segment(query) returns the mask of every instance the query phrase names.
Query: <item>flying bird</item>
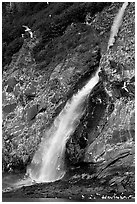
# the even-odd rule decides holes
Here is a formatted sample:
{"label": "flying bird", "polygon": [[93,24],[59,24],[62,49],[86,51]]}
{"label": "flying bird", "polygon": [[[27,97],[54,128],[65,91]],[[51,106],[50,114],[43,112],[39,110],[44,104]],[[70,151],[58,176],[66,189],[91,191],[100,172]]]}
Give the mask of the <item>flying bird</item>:
{"label": "flying bird", "polygon": [[29,27],[24,25],[22,27],[26,28],[25,32],[28,32],[29,33],[31,38],[33,38],[33,33]]}
{"label": "flying bird", "polygon": [[126,86],[126,82],[124,82],[124,84],[122,88],[123,89],[127,90],[125,91],[128,92],[129,92]]}

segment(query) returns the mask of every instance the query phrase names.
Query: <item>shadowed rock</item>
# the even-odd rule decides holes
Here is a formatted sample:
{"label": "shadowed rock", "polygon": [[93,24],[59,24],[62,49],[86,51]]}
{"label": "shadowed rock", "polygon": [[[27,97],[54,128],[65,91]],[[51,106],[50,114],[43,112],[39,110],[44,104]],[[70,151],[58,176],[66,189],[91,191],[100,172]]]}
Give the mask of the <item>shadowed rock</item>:
{"label": "shadowed rock", "polygon": [[6,84],[12,88],[14,88],[14,86],[18,83],[15,77],[13,77],[9,78],[6,82]]}
{"label": "shadowed rock", "polygon": [[30,107],[25,110],[26,112],[26,120],[29,122],[35,118],[38,112],[38,106],[36,105],[34,105]]}
{"label": "shadowed rock", "polygon": [[8,114],[9,113],[14,111],[17,105],[18,104],[15,103],[11,104],[4,106],[2,110],[6,113]]}

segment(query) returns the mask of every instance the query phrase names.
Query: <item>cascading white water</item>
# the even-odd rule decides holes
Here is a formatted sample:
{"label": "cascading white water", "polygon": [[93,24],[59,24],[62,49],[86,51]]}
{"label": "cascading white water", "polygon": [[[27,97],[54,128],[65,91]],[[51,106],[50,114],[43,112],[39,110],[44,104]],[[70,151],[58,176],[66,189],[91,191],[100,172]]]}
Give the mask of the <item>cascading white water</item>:
{"label": "cascading white water", "polygon": [[99,80],[99,75],[98,77],[99,68],[98,70],[92,79],[75,95],[72,98],[66,105],[59,115],[55,120],[51,128],[47,131],[45,136],[42,141],[38,150],[34,156],[33,160],[30,167],[29,166],[28,171],[27,171],[31,178],[37,182],[49,182],[54,181],[60,179],[64,176],[65,172],[64,163],[64,154],[66,143],[68,139],[72,134],[76,128],[77,124],[83,113],[83,107],[82,105],[85,100],[85,98],[91,91],[98,82]]}
{"label": "cascading white water", "polygon": [[[81,117],[83,113],[83,107],[81,106],[83,102],[88,95],[99,81],[99,77],[98,74],[100,70],[100,68],[99,68],[96,73],[80,91],[75,95],[72,98],[66,105],[59,115],[55,120],[51,128],[46,132],[44,137],[41,142],[37,152],[35,154],[31,164],[28,168],[27,171],[31,180],[35,180],[37,182],[50,182],[61,179],[64,175],[65,174],[64,161],[64,154],[66,143],[67,141],[74,131],[77,125],[77,123]],[[113,45],[114,42],[113,38],[117,35],[119,28],[120,27],[123,15],[124,14],[123,9],[125,10],[127,4],[124,3],[122,9],[120,9],[115,19],[114,20],[111,31],[111,35],[108,44],[108,49],[111,44]]]}
{"label": "cascading white water", "polygon": [[122,21],[126,7],[128,6],[128,2],[124,2],[126,3],[123,3],[122,7],[120,8],[118,14],[115,16],[112,27],[111,28],[110,38],[109,38],[107,50],[108,50],[111,45],[112,47],[115,41],[115,37],[117,36],[119,29],[122,23]]}

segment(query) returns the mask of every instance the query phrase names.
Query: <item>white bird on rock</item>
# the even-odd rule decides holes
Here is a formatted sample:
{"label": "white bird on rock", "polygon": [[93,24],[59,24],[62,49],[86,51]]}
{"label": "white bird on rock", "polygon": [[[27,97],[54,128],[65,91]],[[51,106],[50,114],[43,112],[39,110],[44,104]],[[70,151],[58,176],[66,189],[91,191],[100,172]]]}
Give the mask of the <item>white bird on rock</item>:
{"label": "white bird on rock", "polygon": [[25,25],[21,26],[27,29],[24,31],[29,33],[31,38],[33,38],[33,33],[29,27],[27,26],[23,26]]}

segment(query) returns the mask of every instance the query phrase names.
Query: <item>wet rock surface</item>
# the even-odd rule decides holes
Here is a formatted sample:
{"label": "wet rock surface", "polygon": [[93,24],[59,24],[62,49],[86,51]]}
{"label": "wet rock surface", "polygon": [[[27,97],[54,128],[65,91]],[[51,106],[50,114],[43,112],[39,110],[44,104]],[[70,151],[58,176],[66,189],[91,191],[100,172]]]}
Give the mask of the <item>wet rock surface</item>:
{"label": "wet rock surface", "polygon": [[[35,184],[31,186],[25,187],[15,190],[8,192],[3,193],[3,200],[8,201],[8,198],[12,199],[13,198],[20,199],[18,198],[26,199],[30,199],[43,198],[53,198],[58,199],[60,198],[67,199],[67,201],[105,201],[114,201],[119,200],[124,201],[133,202],[135,198],[134,172],[134,167],[131,163],[130,159],[131,158],[127,159],[128,156],[124,156],[125,160],[124,162],[122,157],[109,164],[103,168],[101,164],[94,164],[86,165],[81,168],[75,168],[75,170],[70,170],[62,180],[51,183]],[[100,167],[101,171],[96,173],[97,166]]]}
{"label": "wet rock surface", "polygon": [[135,3],[129,3],[125,12],[122,24],[113,47],[107,51],[106,49],[112,23],[114,18],[122,4],[115,2],[93,17],[91,27],[85,25],[69,26],[62,38],[72,37],[74,32],[77,37],[79,42],[73,50],[70,49],[66,56],[59,63],[55,61],[48,64],[45,69],[41,68],[38,72],[38,67],[42,67],[42,63],[37,63],[32,56],[32,49],[38,43],[37,40],[33,41],[25,41],[19,53],[15,54],[8,70],[3,73],[3,171],[7,170],[20,169],[25,169],[27,164],[30,163],[33,156],[36,151],[46,129],[50,127],[55,118],[64,107],[68,99],[86,84],[98,67],[101,66],[100,81],[87,98],[84,107],[84,113],[77,126],[76,130],[66,144],[66,166],[67,172],[63,180],[52,183],[44,184],[37,184],[3,193],[3,198],[65,198],[70,200],[85,201],[89,201],[97,199],[106,200],[123,200],[133,201],[135,196],[135,165],[134,161],[135,153],[134,151],[135,147],[135,33],[134,29],[135,19]]}

